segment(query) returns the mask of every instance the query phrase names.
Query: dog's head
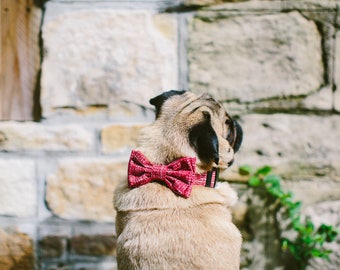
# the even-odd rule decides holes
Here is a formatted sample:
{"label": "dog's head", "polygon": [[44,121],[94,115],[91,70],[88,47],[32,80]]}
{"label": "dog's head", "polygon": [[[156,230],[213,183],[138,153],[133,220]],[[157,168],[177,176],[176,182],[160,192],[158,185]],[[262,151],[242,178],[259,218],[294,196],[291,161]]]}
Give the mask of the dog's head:
{"label": "dog's head", "polygon": [[170,162],[175,159],[185,156],[196,156],[198,159],[197,166],[200,171],[206,171],[210,170],[214,167],[225,169],[230,166],[234,158],[234,153],[239,150],[242,140],[242,130],[239,124],[227,114],[220,103],[207,94],[198,95],[191,92],[171,90],[151,99],[150,103],[155,106],[156,112],[156,119],[150,130],[144,132],[149,132],[148,137],[153,136],[153,152],[160,152],[155,159],[159,162]]}

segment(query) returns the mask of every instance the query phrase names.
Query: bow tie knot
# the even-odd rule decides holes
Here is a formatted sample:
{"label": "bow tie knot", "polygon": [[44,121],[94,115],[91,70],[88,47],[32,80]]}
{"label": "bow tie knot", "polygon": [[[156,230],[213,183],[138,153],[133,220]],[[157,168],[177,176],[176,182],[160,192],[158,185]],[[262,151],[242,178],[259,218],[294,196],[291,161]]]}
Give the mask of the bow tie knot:
{"label": "bow tie knot", "polygon": [[150,171],[151,182],[152,181],[154,181],[164,179],[166,178],[167,171],[167,167],[168,166],[164,165],[155,164],[153,168]]}
{"label": "bow tie knot", "polygon": [[195,170],[196,170],[196,158],[185,157],[178,159],[167,165],[155,164],[151,163],[140,151],[133,150],[131,154],[128,166],[128,183],[130,188],[138,187],[149,183],[155,181],[161,181],[173,191],[177,194],[186,198],[190,196],[191,192],[196,176]]}

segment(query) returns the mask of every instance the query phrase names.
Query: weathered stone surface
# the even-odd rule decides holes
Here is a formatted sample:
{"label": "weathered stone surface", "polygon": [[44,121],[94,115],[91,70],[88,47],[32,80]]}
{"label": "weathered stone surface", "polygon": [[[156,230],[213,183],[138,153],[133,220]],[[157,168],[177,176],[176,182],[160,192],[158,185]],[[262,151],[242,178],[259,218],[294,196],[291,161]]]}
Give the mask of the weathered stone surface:
{"label": "weathered stone surface", "polygon": [[123,125],[109,125],[111,126],[104,127],[101,132],[102,151],[105,153],[109,153],[127,148],[131,149],[136,147],[138,138],[139,132],[143,125],[135,125],[131,126]]}
{"label": "weathered stone surface", "polygon": [[238,100],[242,102],[248,102],[278,97],[307,95],[318,90],[323,82],[323,71],[321,43],[321,37],[314,22],[307,20],[296,11],[283,14],[233,16],[216,18],[213,13],[204,13],[204,20],[197,16],[190,21],[188,57],[189,61],[189,87],[196,92],[204,92],[208,91],[220,100]]}
{"label": "weathered stone surface", "polygon": [[60,236],[56,236],[50,235],[52,236],[47,236],[39,240],[39,246],[40,256],[42,259],[51,258],[59,258],[66,252],[67,244],[67,239],[64,237]]}
{"label": "weathered stone surface", "polygon": [[337,4],[338,0],[301,0],[297,1],[293,0],[284,0],[286,1],[282,1],[282,8],[287,9],[294,9],[309,10],[313,10],[332,9],[336,9]]}
{"label": "weathered stone surface", "polygon": [[42,264],[42,266],[41,268],[45,270],[73,270],[71,263],[67,263],[61,262],[63,263],[58,262],[56,263],[52,263]]}
{"label": "weathered stone surface", "polygon": [[326,176],[324,177],[307,177],[309,178],[298,177],[301,179],[295,179],[291,181],[284,181],[282,184],[283,189],[287,191],[291,191],[294,195],[294,199],[303,202],[303,209],[328,200],[340,200],[340,182],[330,179]]}
{"label": "weathered stone surface", "polygon": [[333,91],[331,86],[330,85],[328,86],[323,88],[319,91],[316,93],[309,96],[305,99],[304,99],[302,103],[302,107],[313,110],[324,110],[331,111],[333,108]]}
{"label": "weathered stone surface", "polygon": [[[336,201],[328,201],[317,204],[310,207],[306,209],[305,214],[311,217],[314,224],[318,227],[323,223],[325,224],[334,226],[335,228],[339,228],[340,224],[340,200]],[[307,269],[310,270],[314,269],[315,270],[323,269],[330,270],[338,270],[340,263],[340,252],[339,248],[340,242],[340,238],[338,235],[337,241],[330,243],[325,243],[325,248],[329,249],[333,251],[330,255],[330,261],[318,259],[313,259],[310,265]]]}
{"label": "weathered stone surface", "polygon": [[50,19],[49,15],[53,10],[53,3],[47,6],[46,22],[43,27],[43,35],[45,51],[43,66],[41,100],[44,116],[53,114],[53,109],[67,107],[81,108],[92,105],[105,105],[119,101],[127,101],[148,106],[148,100],[160,91],[177,88],[177,22],[175,16],[168,14],[155,14],[151,11],[99,9],[93,9],[90,4],[84,9],[57,15]]}
{"label": "weathered stone surface", "polygon": [[35,164],[32,160],[14,159],[0,159],[0,214],[21,217],[30,217],[35,215],[37,204],[37,188],[35,170]]}
{"label": "weathered stone surface", "polygon": [[340,171],[340,160],[339,127],[340,116],[336,115],[331,116],[293,115],[282,114],[264,115],[254,115],[245,115],[240,122],[243,128],[244,134],[243,144],[240,151],[236,156],[236,164],[232,168],[235,170],[239,164],[249,164],[255,166],[262,166],[267,164],[276,167],[276,171],[290,177],[309,176],[316,175],[320,176],[327,175],[335,179],[339,179]]}
{"label": "weathered stone surface", "polygon": [[117,266],[116,262],[112,261],[114,262],[102,261],[104,262],[90,263],[75,263],[72,268],[74,270],[117,270]]}
{"label": "weathered stone surface", "polygon": [[337,32],[336,38],[335,53],[336,51],[335,58],[335,76],[334,80],[336,85],[336,90],[334,93],[334,109],[338,112],[340,112],[340,32]]}
{"label": "weathered stone surface", "polygon": [[98,256],[111,256],[115,255],[116,251],[116,235],[76,235],[70,240],[70,244],[72,252],[77,255]]}
{"label": "weathered stone surface", "polygon": [[11,151],[38,151],[42,150],[47,151],[83,151],[90,150],[94,144],[94,134],[88,131],[81,126],[73,124],[71,125],[65,125],[47,126],[31,122],[26,122],[22,123],[16,122],[2,122],[0,125],[0,133],[2,138],[0,138],[0,150]]}
{"label": "weathered stone surface", "polygon": [[239,201],[236,207],[244,208],[241,210],[244,221],[237,223],[242,234],[244,241],[242,245],[241,258],[241,269],[282,269],[282,264],[280,260],[280,242],[277,237],[278,231],[275,220],[275,212],[273,208],[274,202],[267,197],[263,189],[250,189],[241,191]]}
{"label": "weathered stone surface", "polygon": [[189,6],[204,6],[216,4],[220,4],[224,2],[237,2],[238,0],[206,0],[184,0],[183,3],[184,5]]}
{"label": "weathered stone surface", "polygon": [[32,239],[28,235],[18,232],[7,232],[1,229],[0,230],[0,270],[34,270],[34,248]]}
{"label": "weathered stone surface", "polygon": [[[155,115],[154,110],[137,104],[126,102],[115,102],[117,103],[110,104],[108,111],[109,117],[110,120],[115,121],[134,122],[135,123],[136,121],[143,122],[149,122],[153,120]],[[155,96],[149,96],[150,99],[154,97]]]}
{"label": "weathered stone surface", "polygon": [[113,192],[116,185],[119,181],[126,178],[126,170],[127,166],[126,162],[122,162],[110,159],[92,158],[65,158],[60,161],[58,169],[56,173],[48,176],[47,181],[46,201],[49,207],[55,215],[67,219],[74,220],[79,219],[83,220],[106,221],[113,221],[115,216],[112,202]]}

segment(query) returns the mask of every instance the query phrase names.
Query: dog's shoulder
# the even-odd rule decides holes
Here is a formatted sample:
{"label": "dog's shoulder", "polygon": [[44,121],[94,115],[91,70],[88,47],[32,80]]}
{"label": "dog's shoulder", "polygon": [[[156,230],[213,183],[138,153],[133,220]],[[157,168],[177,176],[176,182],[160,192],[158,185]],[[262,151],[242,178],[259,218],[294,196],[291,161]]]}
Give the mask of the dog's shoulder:
{"label": "dog's shoulder", "polygon": [[169,189],[165,186],[161,185],[158,183],[152,183],[133,189],[129,188],[126,181],[119,184],[116,189],[114,195],[114,205],[117,211],[127,212],[128,211],[137,211],[161,209],[188,208],[206,204],[217,204],[230,207],[236,203],[237,199],[237,194],[227,182],[219,183],[216,188],[208,188],[200,186],[194,186],[190,197],[186,199],[176,195]]}

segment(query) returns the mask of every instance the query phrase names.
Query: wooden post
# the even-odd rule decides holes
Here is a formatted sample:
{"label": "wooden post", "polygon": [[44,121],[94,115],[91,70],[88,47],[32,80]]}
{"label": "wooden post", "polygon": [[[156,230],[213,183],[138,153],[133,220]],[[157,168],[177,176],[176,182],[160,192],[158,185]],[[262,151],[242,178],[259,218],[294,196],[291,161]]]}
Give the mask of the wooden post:
{"label": "wooden post", "polygon": [[1,63],[0,70],[0,120],[33,120],[33,115],[34,93],[37,81],[37,75],[40,65],[39,40],[39,35],[41,16],[41,10],[34,6],[34,0],[0,0],[1,8],[0,28],[1,34],[0,51],[1,49],[0,59]]}

